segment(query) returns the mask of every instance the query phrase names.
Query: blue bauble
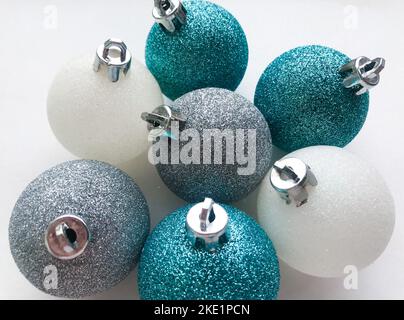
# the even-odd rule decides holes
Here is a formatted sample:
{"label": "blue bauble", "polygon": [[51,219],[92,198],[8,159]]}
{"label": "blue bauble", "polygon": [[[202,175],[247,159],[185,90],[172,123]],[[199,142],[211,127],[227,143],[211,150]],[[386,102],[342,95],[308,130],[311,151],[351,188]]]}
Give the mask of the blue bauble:
{"label": "blue bauble", "polygon": [[18,267],[24,276],[37,288],[47,293],[57,296],[75,298],[92,295],[111,288],[125,278],[135,266],[149,231],[149,212],[147,203],[140,189],[132,179],[122,171],[106,163],[89,160],[77,160],[63,163],[46,171],[29,184],[17,201],[10,220],[9,237],[11,252]]}
{"label": "blue bauble", "polygon": [[215,4],[202,0],[183,0],[183,6],[186,11],[186,22],[177,31],[170,33],[158,24],[153,26],[147,40],[146,51],[146,64],[159,83],[163,93],[168,97],[173,100],[195,89],[210,87],[226,88],[233,91],[237,88],[244,76],[248,62],[248,46],[245,34],[237,20],[225,9]]}
{"label": "blue bauble", "polygon": [[339,69],[351,59],[342,53],[330,48],[321,46],[306,46],[293,49],[281,55],[270,64],[261,77],[257,86],[255,96],[255,104],[264,115],[270,127],[274,144],[285,151],[291,151],[314,145],[329,145],[342,147],[351,142],[361,129],[366,119],[369,103],[369,93],[357,96],[355,90],[343,86],[343,75],[339,73]]}
{"label": "blue bauble", "polygon": [[201,248],[196,249],[187,238],[186,216],[193,205],[189,205],[179,209],[165,218],[155,229],[147,240],[140,259],[138,284],[141,298],[148,300],[201,300],[212,299],[217,300],[230,299],[276,299],[280,284],[280,276],[277,256],[270,240],[254,220],[238,209],[227,205],[221,205],[227,212],[228,216],[227,241],[213,253]]}

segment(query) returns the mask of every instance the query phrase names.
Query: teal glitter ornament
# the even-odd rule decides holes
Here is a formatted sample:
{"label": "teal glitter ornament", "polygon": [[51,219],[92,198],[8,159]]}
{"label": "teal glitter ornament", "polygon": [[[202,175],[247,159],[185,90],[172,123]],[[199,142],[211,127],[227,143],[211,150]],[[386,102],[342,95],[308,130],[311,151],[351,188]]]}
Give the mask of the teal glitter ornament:
{"label": "teal glitter ornament", "polygon": [[222,7],[204,0],[155,0],[153,15],[157,23],[152,28],[147,39],[146,50],[146,64],[159,83],[163,93],[168,97],[173,100],[187,93],[200,88],[213,87],[228,89],[233,91],[237,88],[244,76],[248,62],[248,46],[246,37],[242,28],[236,19]]}
{"label": "teal glitter ornament", "polygon": [[204,202],[183,207],[166,217],[155,229],[149,237],[143,250],[139,267],[138,283],[141,298],[148,300],[240,300],[245,299],[254,300],[263,300],[276,299],[280,283],[280,278],[278,260],[272,243],[255,221],[244,213],[237,209],[228,205],[218,205],[207,197]]}
{"label": "teal glitter ornament", "polygon": [[378,84],[380,71],[384,68],[385,62],[381,57],[373,60],[363,57],[352,60],[344,54],[328,47],[313,45],[295,48],[283,54],[274,60],[267,68],[261,77],[257,86],[255,96],[255,104],[265,116],[271,130],[274,144],[285,151],[291,151],[314,145],[327,145],[343,147],[353,140],[362,128],[367,116],[369,104],[369,97],[368,90]]}

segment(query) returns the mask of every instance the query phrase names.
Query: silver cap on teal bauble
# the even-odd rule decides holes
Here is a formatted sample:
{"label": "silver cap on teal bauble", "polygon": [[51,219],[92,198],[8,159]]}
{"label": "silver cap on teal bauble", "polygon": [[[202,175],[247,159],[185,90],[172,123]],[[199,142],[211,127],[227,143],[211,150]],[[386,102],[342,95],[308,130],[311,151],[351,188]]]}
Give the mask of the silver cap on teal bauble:
{"label": "silver cap on teal bauble", "polygon": [[62,297],[76,298],[93,295],[112,287],[124,279],[135,266],[149,231],[149,213],[146,201],[140,189],[128,175],[116,168],[103,162],[87,160],[78,160],[60,164],[46,171],[29,184],[16,203],[10,220],[9,237],[11,252],[18,267],[24,276],[37,288],[49,294]]}
{"label": "silver cap on teal bauble", "polygon": [[200,247],[212,252],[218,249],[220,245],[226,241],[226,233],[228,222],[228,216],[224,208],[217,204],[210,198],[206,198],[203,202],[197,204],[190,209],[187,215],[186,222],[188,237],[194,247],[198,248]]}
{"label": "silver cap on teal bauble", "polygon": [[236,300],[242,299],[255,300],[264,300],[277,299],[280,283],[280,277],[278,260],[271,241],[254,220],[241,211],[229,205],[217,204],[210,199],[206,199],[203,203],[183,207],[169,215],[158,225],[147,240],[143,250],[139,266],[138,283],[141,298],[147,300]]}
{"label": "silver cap on teal bauble", "polygon": [[385,62],[384,58],[369,59],[363,56],[353,60],[339,51],[324,46],[312,45],[296,48],[284,53],[273,61],[263,73],[256,88],[255,103],[267,120],[272,132],[274,145],[286,151],[292,151],[314,145],[328,145],[342,147],[346,145],[354,139],[361,129],[366,119],[369,105],[369,95],[368,90],[379,84],[380,72],[384,69]]}
{"label": "silver cap on teal bauble", "polygon": [[186,12],[182,4],[181,0],[154,0],[153,16],[157,24],[159,24],[169,32],[174,32],[178,30],[186,21]]}
{"label": "silver cap on teal bauble", "polygon": [[153,16],[156,21],[149,34],[146,46],[146,64],[159,83],[163,93],[172,100],[176,99],[184,94],[197,89],[209,87],[217,87],[235,90],[243,79],[248,63],[248,46],[246,37],[242,28],[239,23],[227,10],[213,3],[203,0],[154,0]]}
{"label": "silver cap on teal bauble", "polygon": [[160,135],[154,142],[149,154],[150,161],[155,164],[159,174],[168,188],[181,198],[191,203],[200,202],[206,197],[213,198],[217,201],[227,203],[242,199],[256,188],[270,168],[270,164],[272,152],[271,133],[265,119],[256,107],[245,98],[229,90],[216,88],[206,88],[193,91],[176,100],[171,106],[163,106],[150,113],[146,113],[141,116],[149,123],[149,130],[153,139]]}

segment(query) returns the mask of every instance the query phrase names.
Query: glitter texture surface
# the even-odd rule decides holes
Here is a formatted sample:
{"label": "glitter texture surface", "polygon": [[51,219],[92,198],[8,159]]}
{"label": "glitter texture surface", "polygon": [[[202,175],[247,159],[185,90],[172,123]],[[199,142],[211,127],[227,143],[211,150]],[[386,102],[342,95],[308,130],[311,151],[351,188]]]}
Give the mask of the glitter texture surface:
{"label": "glitter texture surface", "polygon": [[157,24],[153,26],[147,40],[146,51],[146,64],[159,83],[164,94],[172,100],[196,89],[210,87],[226,88],[233,91],[238,87],[245,73],[248,62],[248,46],[245,34],[237,20],[227,11],[218,5],[202,0],[186,0],[182,2],[187,12],[187,21],[177,32],[169,33]]}
{"label": "glitter texture surface", "polygon": [[[227,164],[226,147],[226,142],[223,138],[221,164],[214,164],[214,155],[215,143],[212,139],[211,164],[207,164],[203,159],[203,151],[200,152],[200,163],[185,164],[181,162],[177,165],[171,162],[171,144],[168,152],[169,164],[158,164],[156,167],[163,181],[175,194],[190,203],[203,201],[205,197],[210,197],[217,201],[226,203],[239,200],[246,196],[256,188],[269,169],[272,152],[271,134],[265,119],[256,107],[245,98],[229,90],[214,88],[195,90],[174,101],[173,108],[181,113],[187,120],[182,130],[193,128],[199,132],[199,136],[203,137],[204,129],[218,129],[222,131],[229,128],[234,135],[237,129],[244,129],[244,142],[242,154],[247,156],[249,151],[255,156],[256,169],[251,175],[239,175],[239,168],[246,168],[248,164],[239,164],[237,160],[237,147],[234,147],[234,164]],[[255,129],[256,137],[256,149],[253,153],[247,137],[247,129]],[[180,141],[180,151],[188,142]],[[205,147],[202,140],[200,145],[201,151]],[[254,159],[249,159],[252,164]]]}
{"label": "glitter texture surface", "polygon": [[380,174],[366,162],[347,151],[341,148],[326,146],[313,146],[296,151],[286,156],[299,158],[310,166],[319,183],[316,187],[307,187],[309,195],[307,203],[298,208],[293,204],[288,205],[279,195],[271,185],[269,175],[264,179],[259,189],[257,201],[258,220],[272,240],[280,259],[301,272],[320,277],[343,277],[346,266],[352,265],[359,269],[363,268],[371,263],[381,255],[389,242],[393,232],[395,221],[394,199]]}
{"label": "glitter texture surface", "polygon": [[[149,218],[148,207],[142,192],[130,177],[120,170],[102,162],[85,160],[78,160],[64,163],[50,169],[29,184],[17,201],[11,217],[9,229],[9,238],[12,255],[21,272],[34,286],[52,295],[75,298],[92,295],[112,287],[125,278],[134,267],[149,231]],[[72,214],[80,217],[86,221],[90,235],[90,241],[83,254],[73,260],[63,261],[53,257],[47,250],[44,239],[48,224],[58,216]],[[48,290],[44,288],[45,267],[51,265],[57,267],[57,288]]]}
{"label": "glitter texture surface", "polygon": [[255,105],[261,110],[269,124],[273,138],[273,144],[286,151],[291,151],[314,145],[329,145],[343,147],[353,140],[362,127],[366,119],[369,103],[369,93],[359,96],[355,96],[355,90],[343,88],[343,77],[339,72],[340,67],[351,60],[345,55],[333,49],[321,46],[305,46],[293,49],[283,54],[272,62],[264,72],[257,86],[255,96]]}
{"label": "glitter texture surface", "polygon": [[185,222],[187,214],[192,205],[188,205],[167,216],[155,229],[146,242],[139,266],[139,288],[142,299],[151,300],[163,299],[174,300],[198,300],[249,299],[253,300],[262,299],[266,300],[276,299],[280,283],[280,276],[277,256],[270,240],[254,220],[239,210],[230,206],[223,205],[229,216],[229,241],[213,253],[200,249],[195,249],[187,239]]}
{"label": "glitter texture surface", "polygon": [[163,103],[163,97],[157,82],[145,66],[133,58],[130,71],[117,82],[113,83],[108,78],[105,70],[93,72],[94,52],[72,60],[65,64],[55,77],[49,90],[47,105],[48,121],[56,137],[65,148],[78,157],[84,159],[94,159],[114,164],[124,162],[135,158],[148,149],[147,132],[147,127],[145,122],[141,120],[141,112],[150,112]]}

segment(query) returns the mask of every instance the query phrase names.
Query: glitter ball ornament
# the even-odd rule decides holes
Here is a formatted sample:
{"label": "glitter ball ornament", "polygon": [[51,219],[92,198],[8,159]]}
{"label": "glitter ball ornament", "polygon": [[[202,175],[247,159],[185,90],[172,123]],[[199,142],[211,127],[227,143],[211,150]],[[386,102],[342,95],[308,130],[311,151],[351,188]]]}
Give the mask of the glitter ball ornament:
{"label": "glitter ball ornament", "polygon": [[226,205],[215,204],[211,199],[206,199],[203,203],[183,207],[166,217],[155,229],[146,242],[139,265],[139,277],[138,281],[141,298],[148,300],[190,300],[275,299],[279,290],[280,278],[277,256],[270,240],[254,220],[236,208]]}
{"label": "glitter ball ornament", "polygon": [[302,272],[319,277],[334,277],[343,276],[346,266],[353,266],[360,269],[370,264],[379,257],[386,247],[392,235],[395,221],[395,214],[393,198],[379,173],[367,163],[341,148],[326,146],[315,146],[296,151],[277,162],[260,186],[258,197],[258,220],[272,240],[280,258],[292,267]]}
{"label": "glitter ball ornament", "polygon": [[329,145],[342,147],[348,144],[358,134],[364,123],[368,112],[369,100],[368,89],[378,84],[380,71],[384,68],[384,59],[378,58],[371,60],[365,57],[360,57],[352,61],[344,54],[333,49],[321,46],[305,46],[293,49],[281,55],[270,64],[261,77],[257,86],[255,96],[255,104],[264,115],[271,129],[274,144],[285,151],[291,151],[314,145]]}
{"label": "glitter ball ornament", "polygon": [[16,203],[11,218],[9,228],[9,237],[11,252],[18,267],[24,276],[36,287],[45,292],[56,296],[75,298],[92,295],[108,289],[124,279],[135,266],[149,230],[149,216],[148,207],[142,192],[130,177],[120,170],[102,162],[86,160],[78,160],[61,164],[46,171],[28,185]]}
{"label": "glitter ball ornament", "polygon": [[98,48],[94,62],[94,55],[83,56],[70,62],[63,67],[55,78],[49,92],[48,99],[48,120],[55,135],[65,148],[80,158],[94,159],[114,163],[119,163],[131,160],[148,149],[148,141],[145,137],[146,127],[140,119],[141,112],[153,110],[157,106],[163,103],[161,92],[157,82],[149,71],[139,62],[132,58],[130,53],[123,41],[116,39],[110,39]]}
{"label": "glitter ball ornament", "polygon": [[[156,136],[162,135],[153,146],[153,160],[162,179],[169,188],[177,195],[188,202],[198,202],[203,200],[205,196],[214,198],[219,202],[228,202],[240,200],[256,188],[270,167],[272,148],[270,131],[264,118],[257,108],[245,98],[229,90],[214,88],[198,89],[176,100],[171,107],[165,106],[156,109],[153,113],[144,114],[143,118],[150,123],[151,134]],[[171,125],[173,120],[176,124],[174,131]]]}
{"label": "glitter ball ornament", "polygon": [[197,89],[209,87],[216,87],[234,90],[238,87],[245,73],[248,62],[248,46],[245,34],[237,20],[227,11],[218,5],[202,0],[155,0],[155,6],[153,12],[156,23],[152,28],[147,40],[146,51],[146,64],[158,81],[164,94],[173,100],[187,93]]}

